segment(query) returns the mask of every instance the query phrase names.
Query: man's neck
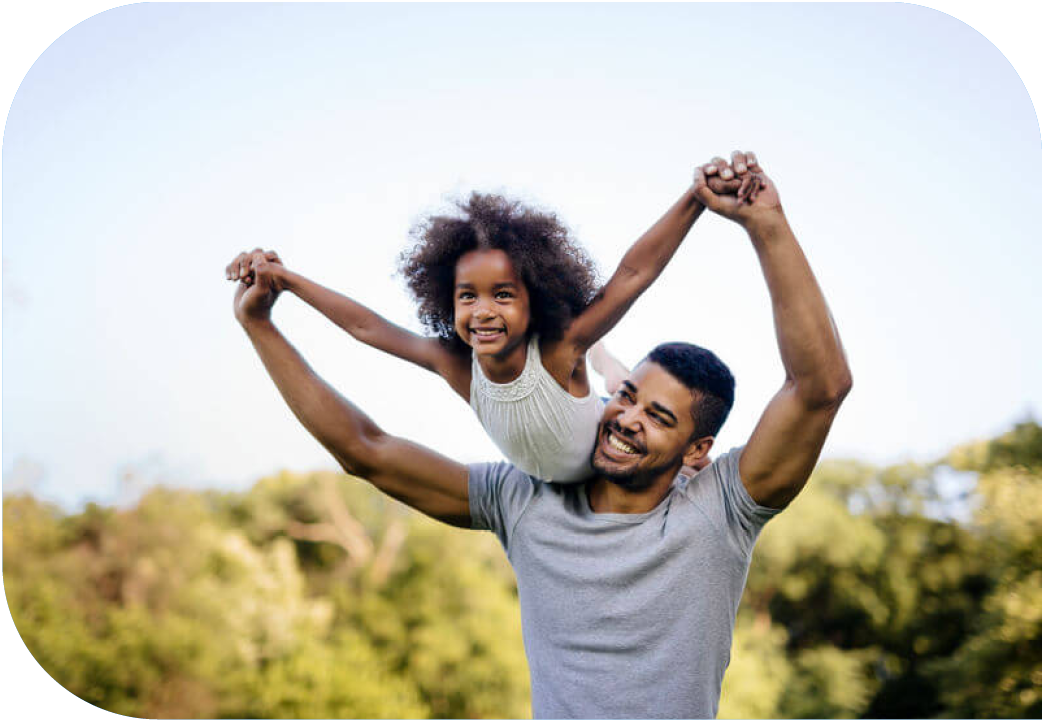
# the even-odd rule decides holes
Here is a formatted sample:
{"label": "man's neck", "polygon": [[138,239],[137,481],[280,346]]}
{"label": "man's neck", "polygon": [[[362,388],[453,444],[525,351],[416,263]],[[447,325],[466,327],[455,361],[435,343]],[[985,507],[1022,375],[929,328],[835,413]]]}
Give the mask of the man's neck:
{"label": "man's neck", "polygon": [[636,514],[649,512],[659,505],[667,495],[679,470],[679,467],[674,470],[665,472],[646,488],[639,491],[627,490],[598,474],[588,481],[586,487],[590,508],[595,513]]}

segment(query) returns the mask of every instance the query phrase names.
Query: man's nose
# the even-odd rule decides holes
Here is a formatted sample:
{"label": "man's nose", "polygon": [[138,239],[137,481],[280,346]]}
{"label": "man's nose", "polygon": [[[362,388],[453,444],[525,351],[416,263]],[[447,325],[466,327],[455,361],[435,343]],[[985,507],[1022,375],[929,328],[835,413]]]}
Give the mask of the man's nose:
{"label": "man's nose", "polygon": [[616,418],[617,424],[624,430],[631,432],[635,432],[639,429],[640,423],[640,414],[638,410],[635,406],[628,406]]}

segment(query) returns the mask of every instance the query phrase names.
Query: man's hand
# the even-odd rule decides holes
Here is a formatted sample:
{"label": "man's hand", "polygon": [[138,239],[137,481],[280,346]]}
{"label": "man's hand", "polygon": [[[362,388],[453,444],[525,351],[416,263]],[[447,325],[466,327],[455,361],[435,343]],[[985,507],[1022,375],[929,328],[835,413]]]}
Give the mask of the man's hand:
{"label": "man's hand", "polygon": [[[234,281],[240,280],[252,285],[254,278],[254,266],[263,263],[274,263],[279,267],[267,268],[272,274],[272,278],[278,286],[284,278],[284,266],[276,251],[264,251],[260,248],[256,248],[252,251],[240,253],[226,268],[226,279]],[[279,291],[286,288],[279,286]]]}
{"label": "man's hand", "polygon": [[[773,183],[764,173],[753,153],[734,151],[730,165],[718,156],[705,165],[695,168],[695,193],[699,200],[712,211],[738,223],[747,229],[758,224],[775,220],[782,217],[782,209],[777,190]],[[739,182],[740,186],[733,195],[716,193],[713,177],[734,183]]]}
{"label": "man's hand", "polygon": [[[759,171],[758,166],[756,172],[751,172],[749,167],[742,165],[740,173],[719,158],[714,158],[713,162],[700,168],[696,166],[695,179],[697,184],[699,169],[711,168],[711,171],[705,174],[705,179],[709,189],[714,195],[728,195],[736,197],[741,201],[760,188],[759,176],[755,173]],[[723,164],[719,168],[716,164],[716,160]]]}
{"label": "man's hand", "polygon": [[285,270],[277,254],[271,251],[266,252],[258,248],[251,252],[239,254],[226,268],[226,279],[238,282],[233,306],[236,319],[244,326],[254,321],[265,322],[269,320],[271,309],[284,287]]}

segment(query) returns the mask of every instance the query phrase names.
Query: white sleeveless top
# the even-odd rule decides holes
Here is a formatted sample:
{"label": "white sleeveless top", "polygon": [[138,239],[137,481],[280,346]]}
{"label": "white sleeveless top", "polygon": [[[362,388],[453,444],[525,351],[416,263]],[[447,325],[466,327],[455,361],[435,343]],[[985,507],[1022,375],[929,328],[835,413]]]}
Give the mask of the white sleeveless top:
{"label": "white sleeveless top", "polygon": [[470,404],[488,434],[507,459],[525,473],[548,482],[566,483],[577,482],[591,475],[590,459],[604,407],[603,401],[591,391],[586,398],[574,397],[558,384],[542,365],[537,336],[533,336],[528,343],[526,363],[520,376],[507,384],[495,384],[483,374],[476,356],[472,356],[472,377],[470,391]]}

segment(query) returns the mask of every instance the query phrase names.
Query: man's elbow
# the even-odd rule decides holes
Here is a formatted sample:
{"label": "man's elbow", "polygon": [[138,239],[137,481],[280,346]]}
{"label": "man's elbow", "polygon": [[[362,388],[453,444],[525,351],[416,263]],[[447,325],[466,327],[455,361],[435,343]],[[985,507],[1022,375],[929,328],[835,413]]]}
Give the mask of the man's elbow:
{"label": "man's elbow", "polygon": [[367,428],[361,432],[345,434],[335,434],[319,439],[346,472],[354,476],[362,478],[368,478],[379,463],[379,450],[384,433],[375,426],[371,429]]}
{"label": "man's elbow", "polygon": [[810,381],[796,384],[796,392],[807,408],[813,410],[838,409],[850,392],[853,386],[852,374],[845,363],[840,367],[829,373]]}
{"label": "man's elbow", "polygon": [[837,376],[830,385],[827,398],[830,405],[837,407],[846,399],[852,389],[853,385],[852,375],[847,367],[844,367],[844,371]]}

